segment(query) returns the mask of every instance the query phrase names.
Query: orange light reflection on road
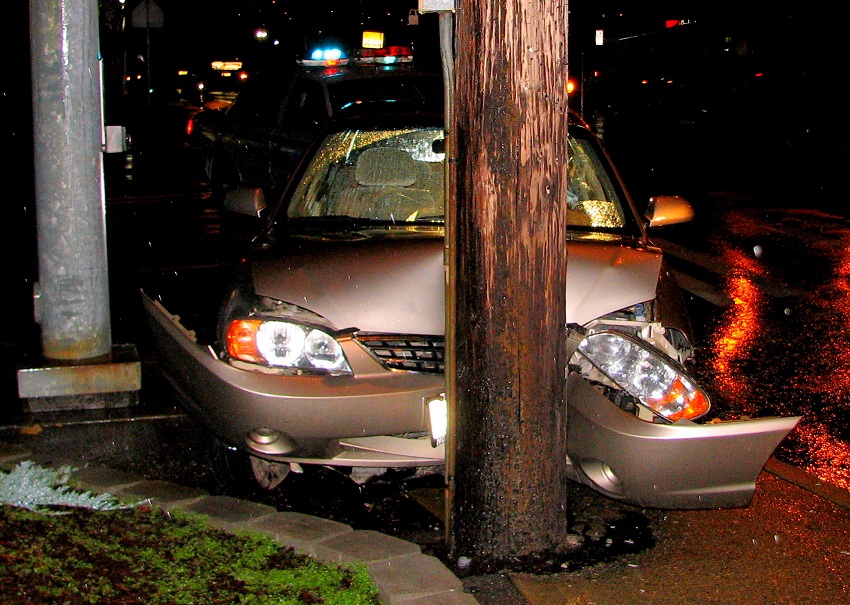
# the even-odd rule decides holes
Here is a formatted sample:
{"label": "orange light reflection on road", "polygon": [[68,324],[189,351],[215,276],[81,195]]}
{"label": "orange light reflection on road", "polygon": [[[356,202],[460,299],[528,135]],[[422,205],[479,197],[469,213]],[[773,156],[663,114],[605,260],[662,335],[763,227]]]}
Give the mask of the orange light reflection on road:
{"label": "orange light reflection on road", "polygon": [[814,299],[818,304],[829,307],[830,322],[835,327],[829,331],[835,336],[825,340],[818,349],[822,352],[820,361],[825,369],[809,379],[812,392],[820,392],[839,398],[850,391],[850,243],[841,247],[842,256],[836,260],[835,268],[832,273],[832,279],[826,282],[815,292]]}
{"label": "orange light reflection on road", "polygon": [[[795,397],[807,402],[807,409],[819,415],[804,421],[794,430],[792,440],[805,454],[805,470],[823,481],[850,490],[850,444],[834,434],[829,423],[821,422],[822,417],[847,418],[850,387],[850,237],[835,224],[833,217],[821,217],[807,210],[805,220],[814,222],[827,221],[832,235],[842,234],[842,241],[819,244],[812,254],[826,264],[819,269],[828,278],[813,288],[802,287],[799,298],[789,300],[791,317],[799,316],[801,320],[781,325],[789,331],[783,336],[768,338],[768,346],[791,347],[785,361],[768,370],[774,381],[765,392],[764,377],[749,378],[764,348],[763,336],[777,330],[769,313],[769,296],[761,290],[759,279],[774,279],[758,259],[740,251],[723,249],[720,260],[730,272],[724,291],[734,302],[724,312],[707,347],[707,356],[717,390],[735,402],[739,413],[755,416],[761,415],[761,402],[754,394],[775,398],[770,404],[773,408],[787,406],[789,412],[802,411],[793,409]],[[758,238],[764,230],[743,212],[728,216],[730,231],[739,237]],[[792,353],[798,345],[803,346],[804,354],[801,358]]]}
{"label": "orange light reflection on road", "polygon": [[737,360],[746,359],[760,330],[761,318],[761,309],[764,303],[764,296],[751,280],[743,275],[754,272],[753,261],[739,251],[727,250],[724,254],[723,263],[732,269],[732,277],[727,281],[726,292],[734,303],[727,309],[715,332],[709,348],[717,387],[729,396],[742,400],[743,396],[750,387],[749,378],[738,369]]}
{"label": "orange light reflection on road", "polygon": [[800,425],[795,430],[795,435],[799,442],[806,447],[807,457],[812,462],[804,467],[807,472],[831,484],[850,490],[850,450],[845,443],[834,440],[830,435],[827,427],[816,424]]}
{"label": "orange light reflection on road", "polygon": [[[843,402],[846,408],[847,394],[850,390],[850,243],[845,241],[844,246],[829,247],[841,255],[836,260],[831,280],[824,283],[815,293],[813,298],[829,310],[832,337],[824,340],[815,350],[820,351],[820,358],[816,362],[822,370],[805,376],[806,387],[814,396],[818,396],[830,406],[837,407]],[[796,431],[799,441],[806,446],[811,464],[805,468],[808,472],[829,483],[850,489],[850,446],[845,442],[833,439],[827,427],[813,424],[800,427]],[[843,412],[836,409],[834,413],[850,416],[845,408]]]}

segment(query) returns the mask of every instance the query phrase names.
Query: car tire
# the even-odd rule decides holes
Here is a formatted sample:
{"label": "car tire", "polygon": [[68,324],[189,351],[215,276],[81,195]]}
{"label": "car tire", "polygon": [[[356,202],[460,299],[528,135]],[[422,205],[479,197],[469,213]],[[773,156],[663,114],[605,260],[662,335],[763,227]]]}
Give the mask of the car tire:
{"label": "car tire", "polygon": [[237,448],[226,444],[214,436],[210,436],[209,441],[208,461],[214,480],[214,492],[219,493],[241,493],[255,491],[258,487],[266,491],[270,491],[278,487],[289,474],[291,466],[287,463],[276,463],[253,456]]}
{"label": "car tire", "polygon": [[207,441],[207,460],[211,471],[213,484],[210,491],[217,494],[238,493],[249,492],[256,488],[254,481],[249,455],[245,452],[227,444],[210,434]]}

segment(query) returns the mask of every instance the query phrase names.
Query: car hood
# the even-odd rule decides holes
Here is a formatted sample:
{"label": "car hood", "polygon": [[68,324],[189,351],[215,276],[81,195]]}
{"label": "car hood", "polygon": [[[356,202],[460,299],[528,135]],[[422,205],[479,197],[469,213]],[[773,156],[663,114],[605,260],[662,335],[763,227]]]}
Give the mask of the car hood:
{"label": "car hood", "polygon": [[[440,237],[375,238],[350,236],[341,239],[315,238],[295,238],[255,255],[251,263],[254,290],[257,294],[300,306],[324,317],[335,329],[353,328],[369,332],[419,334],[444,334],[444,239]],[[567,323],[583,324],[602,315],[655,297],[662,257],[660,249],[638,245],[633,239],[605,237],[570,241],[568,245],[567,289]]]}

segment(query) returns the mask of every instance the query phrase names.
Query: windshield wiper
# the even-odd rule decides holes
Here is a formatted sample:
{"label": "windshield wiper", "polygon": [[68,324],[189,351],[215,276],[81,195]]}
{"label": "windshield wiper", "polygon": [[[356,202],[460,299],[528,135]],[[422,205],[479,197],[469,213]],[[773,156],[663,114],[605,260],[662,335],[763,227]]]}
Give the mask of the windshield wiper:
{"label": "windshield wiper", "polygon": [[414,220],[410,221],[403,221],[404,224],[428,223],[430,224],[437,223],[441,224],[445,222],[445,216],[442,214],[437,214],[433,215],[421,215],[417,216]]}
{"label": "windshield wiper", "polygon": [[424,223],[444,223],[444,216],[440,215],[419,216],[414,220],[410,221],[402,219],[374,219],[366,217],[353,217],[345,215],[335,215],[311,217],[295,217],[286,219],[289,225],[297,225],[297,229],[326,229],[330,228],[343,231],[363,228],[397,226],[406,226]]}
{"label": "windshield wiper", "polygon": [[356,217],[345,215],[327,215],[325,216],[314,216],[288,217],[286,222],[291,225],[296,225],[300,228],[325,228],[329,226],[340,229],[350,229],[361,225],[365,222],[370,222],[371,219]]}

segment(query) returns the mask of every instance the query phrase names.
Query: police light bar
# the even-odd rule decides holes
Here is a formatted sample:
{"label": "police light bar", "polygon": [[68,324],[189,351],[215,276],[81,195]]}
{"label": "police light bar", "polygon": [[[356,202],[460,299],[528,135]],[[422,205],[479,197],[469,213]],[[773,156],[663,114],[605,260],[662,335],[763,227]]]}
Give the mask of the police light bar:
{"label": "police light bar", "polygon": [[409,63],[413,61],[413,52],[411,48],[406,46],[391,46],[384,48],[362,48],[357,62],[361,64],[386,64]]}
{"label": "police light bar", "polygon": [[311,67],[327,67],[340,65],[344,65],[348,63],[348,59],[344,54],[341,49],[335,48],[327,48],[325,49],[317,49],[312,52],[309,58],[299,61],[300,65]]}

